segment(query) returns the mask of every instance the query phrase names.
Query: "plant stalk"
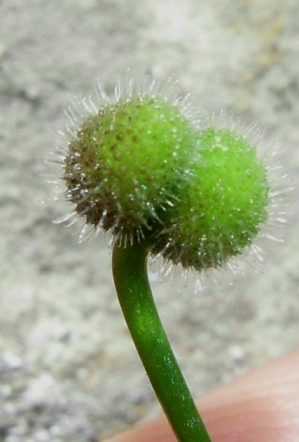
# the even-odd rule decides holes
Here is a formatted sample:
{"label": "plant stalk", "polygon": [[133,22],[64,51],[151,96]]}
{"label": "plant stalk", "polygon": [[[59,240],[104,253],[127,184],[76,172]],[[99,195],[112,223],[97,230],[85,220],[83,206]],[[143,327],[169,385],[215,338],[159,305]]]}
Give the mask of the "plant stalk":
{"label": "plant stalk", "polygon": [[147,272],[147,249],[146,242],[139,242],[123,247],[116,244],[113,249],[112,266],[115,285],[121,307],[128,327],[140,357],[156,394],[178,441],[183,442],[212,442],[195,405],[192,397],[178,365],[158,314],[149,284]]}

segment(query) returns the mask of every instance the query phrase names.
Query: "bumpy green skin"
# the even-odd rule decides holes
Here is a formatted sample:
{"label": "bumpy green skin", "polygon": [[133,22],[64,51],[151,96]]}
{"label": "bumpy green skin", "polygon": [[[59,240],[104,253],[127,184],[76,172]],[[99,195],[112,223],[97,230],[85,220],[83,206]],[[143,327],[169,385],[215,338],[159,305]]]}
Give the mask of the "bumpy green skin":
{"label": "bumpy green skin", "polygon": [[218,129],[208,128],[199,134],[200,145],[198,159],[194,164],[194,174],[189,179],[180,202],[168,214],[164,232],[159,237],[153,249],[154,253],[163,251],[164,257],[187,268],[192,267],[198,270],[221,266],[229,257],[238,255],[245,246],[249,245],[260,229],[260,224],[266,220],[267,215],[266,208],[268,204],[268,186],[265,166],[256,156],[256,150],[251,147],[246,140],[227,129]]}
{"label": "bumpy green skin", "polygon": [[77,138],[70,141],[68,154],[65,159],[65,168],[64,179],[66,183],[68,200],[75,204],[77,213],[86,217],[86,222],[96,226],[100,224],[104,230],[110,230],[114,233],[133,234],[144,227],[148,229],[173,202],[177,197],[182,177],[186,175],[186,167],[195,139],[194,131],[189,122],[176,107],[159,98],[145,97],[132,98],[100,109],[97,115],[88,118],[77,132]]}
{"label": "bumpy green skin", "polygon": [[130,239],[145,237],[153,254],[159,253],[174,263],[199,270],[223,265],[230,257],[240,254],[243,248],[251,243],[267,216],[268,195],[269,191],[265,166],[256,156],[256,150],[249,145],[246,139],[225,128],[216,129],[211,127],[197,132],[177,107],[160,98],[147,96],[139,96],[102,107],[97,114],[85,120],[74,139],[70,140],[68,153],[64,160],[65,171],[63,177],[66,183],[68,200],[74,203],[78,214],[86,217],[86,222],[109,231],[119,239],[128,235]]}

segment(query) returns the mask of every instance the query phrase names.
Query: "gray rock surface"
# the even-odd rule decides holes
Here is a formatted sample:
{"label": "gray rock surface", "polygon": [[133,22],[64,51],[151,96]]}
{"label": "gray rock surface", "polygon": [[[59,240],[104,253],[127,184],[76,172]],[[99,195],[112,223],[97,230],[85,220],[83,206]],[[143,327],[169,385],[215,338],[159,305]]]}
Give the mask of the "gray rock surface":
{"label": "gray rock surface", "polygon": [[274,242],[265,245],[265,270],[261,275],[249,270],[230,287],[225,282],[219,290],[212,285],[195,295],[192,283],[180,292],[166,280],[152,284],[162,318],[192,392],[198,395],[264,362],[298,347],[299,295],[298,215],[299,139],[299,40],[298,36],[299,6],[297,0],[274,2],[263,0],[212,0],[208,2],[169,0],[148,2],[116,0],[1,0],[0,5],[0,209],[0,440],[7,442],[84,442],[98,441],[161,411],[131,342],[115,296],[110,267],[111,253],[104,241],[96,240],[79,244],[76,228],[54,225],[52,221],[70,210],[62,200],[54,204],[50,200],[51,189],[47,183],[47,168],[42,161],[55,147],[55,132],[64,128],[66,120],[63,112],[72,96],[91,94],[93,78],[100,77],[108,92],[112,92],[115,83],[128,67],[142,66],[149,73],[177,74],[183,92],[196,91],[196,105],[210,112],[217,112],[221,109],[238,116],[246,123],[254,121],[266,129],[262,144],[273,150],[283,146],[282,158],[297,190],[293,195],[292,210],[282,245]]}

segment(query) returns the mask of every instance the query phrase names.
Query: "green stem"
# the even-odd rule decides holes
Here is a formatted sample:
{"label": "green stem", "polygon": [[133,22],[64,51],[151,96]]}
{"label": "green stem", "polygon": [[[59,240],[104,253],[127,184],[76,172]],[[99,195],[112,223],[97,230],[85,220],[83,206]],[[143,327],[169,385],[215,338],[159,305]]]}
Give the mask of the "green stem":
{"label": "green stem", "polygon": [[147,255],[147,246],[143,243],[137,243],[123,248],[115,244],[113,252],[113,273],[116,290],[123,313],[136,347],[152,385],[161,404],[178,441],[185,442],[212,442],[199,415],[191,395],[175,358],[157,312],[154,301],[148,281],[146,261]]}

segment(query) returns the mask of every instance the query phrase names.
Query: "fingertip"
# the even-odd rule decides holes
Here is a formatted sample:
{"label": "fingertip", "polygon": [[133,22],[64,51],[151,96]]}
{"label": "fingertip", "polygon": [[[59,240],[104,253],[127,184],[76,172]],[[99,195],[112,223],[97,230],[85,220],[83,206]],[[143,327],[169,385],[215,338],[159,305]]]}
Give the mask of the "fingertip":
{"label": "fingertip", "polygon": [[211,392],[197,402],[202,411],[202,416],[212,436],[213,442],[297,442],[299,437],[299,352],[295,352],[289,355],[271,362],[239,378],[234,381]]}

